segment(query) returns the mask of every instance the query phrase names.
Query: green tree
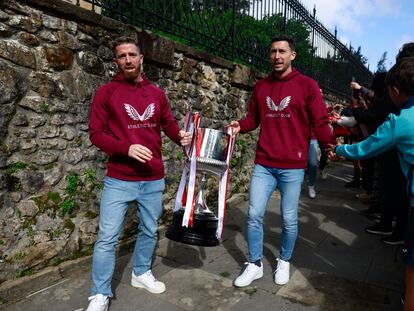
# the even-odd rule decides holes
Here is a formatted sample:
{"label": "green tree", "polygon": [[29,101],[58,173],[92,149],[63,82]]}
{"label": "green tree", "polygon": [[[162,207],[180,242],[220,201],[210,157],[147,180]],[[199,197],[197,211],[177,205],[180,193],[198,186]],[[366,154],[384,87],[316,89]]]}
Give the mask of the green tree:
{"label": "green tree", "polygon": [[360,45],[357,49],[358,50],[353,50],[352,46],[351,49],[352,53],[353,52],[354,57],[356,57],[361,63],[365,65],[368,61],[367,57],[366,57],[362,54],[361,47]]}
{"label": "green tree", "polygon": [[[233,8],[233,0],[223,0],[219,1],[215,0],[192,0],[192,7],[195,9],[205,10],[220,11],[232,10]],[[250,0],[235,0],[235,3],[236,11],[239,12],[243,11],[248,9],[250,5]]]}
{"label": "green tree", "polygon": [[385,51],[382,55],[377,64],[377,70],[375,71],[380,72],[386,72],[387,70],[385,66],[387,59],[387,51]]}

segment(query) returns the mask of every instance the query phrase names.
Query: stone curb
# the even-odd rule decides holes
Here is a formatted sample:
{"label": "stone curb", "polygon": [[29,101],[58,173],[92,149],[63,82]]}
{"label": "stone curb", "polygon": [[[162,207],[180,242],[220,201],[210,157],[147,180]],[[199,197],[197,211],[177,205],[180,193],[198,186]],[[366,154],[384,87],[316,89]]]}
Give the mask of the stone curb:
{"label": "stone curb", "polygon": [[[46,267],[33,275],[27,276],[14,280],[6,281],[0,285],[0,309],[6,308],[9,303],[13,303],[41,290],[59,282],[60,281],[81,270],[85,270],[89,269],[92,263],[92,255],[91,255],[77,259],[66,261],[54,267]],[[124,255],[133,251],[135,244],[135,237],[122,242],[118,247],[117,254],[118,257]],[[227,202],[227,207],[230,208],[235,205],[239,204],[247,199],[247,194],[234,194]],[[168,229],[168,225],[162,225],[159,227],[158,234],[159,240],[165,239],[165,233]]]}

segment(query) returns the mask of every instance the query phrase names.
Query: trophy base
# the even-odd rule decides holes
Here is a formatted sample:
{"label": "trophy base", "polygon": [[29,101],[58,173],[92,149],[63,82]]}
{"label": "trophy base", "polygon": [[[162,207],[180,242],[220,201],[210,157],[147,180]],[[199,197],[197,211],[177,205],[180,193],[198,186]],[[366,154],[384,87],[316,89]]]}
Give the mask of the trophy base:
{"label": "trophy base", "polygon": [[213,213],[194,213],[193,220],[193,227],[183,227],[182,222],[184,213],[184,209],[180,209],[174,213],[173,218],[173,223],[166,233],[166,237],[171,240],[182,243],[187,244],[201,246],[216,246],[220,243],[216,236],[216,232],[218,223],[218,220]]}

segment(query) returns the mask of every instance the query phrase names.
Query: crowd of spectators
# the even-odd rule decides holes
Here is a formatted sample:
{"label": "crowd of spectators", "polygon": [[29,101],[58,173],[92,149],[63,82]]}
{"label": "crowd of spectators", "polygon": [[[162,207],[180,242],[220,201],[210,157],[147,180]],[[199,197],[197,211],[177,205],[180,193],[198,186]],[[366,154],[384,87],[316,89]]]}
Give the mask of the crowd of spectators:
{"label": "crowd of spectators", "polygon": [[[410,187],[407,183],[407,177],[402,170],[400,159],[405,157],[397,143],[397,146],[371,157],[354,157],[352,161],[354,170],[352,179],[346,183],[344,187],[355,188],[361,192],[355,196],[368,206],[362,212],[374,222],[364,229],[366,233],[380,236],[384,243],[390,245],[402,245],[411,239],[407,234],[413,224],[409,221],[412,207],[410,201]],[[396,105],[389,92],[390,87],[386,72],[376,72],[370,86],[364,86],[353,80],[349,83],[352,91],[352,98],[349,104],[333,104],[327,106],[329,117],[335,136],[340,144],[356,144],[367,139],[374,133],[379,136],[377,129],[388,119],[390,114],[399,115],[403,107]],[[401,49],[396,59],[397,66],[402,60],[413,59],[414,53],[414,43],[407,43]],[[406,277],[406,291],[414,291],[411,287],[409,273]],[[407,301],[413,300],[412,296],[408,293],[405,297]],[[315,198],[317,194],[311,195],[310,189],[308,194],[310,198]],[[308,172],[311,172],[311,161],[309,159]],[[321,155],[327,153],[321,148]],[[338,160],[338,157],[333,157],[332,160]],[[408,183],[412,182],[408,176]],[[354,158],[363,158],[358,161]],[[406,133],[412,136],[414,133]],[[310,177],[307,185],[310,185]],[[322,162],[326,161],[322,157]]]}

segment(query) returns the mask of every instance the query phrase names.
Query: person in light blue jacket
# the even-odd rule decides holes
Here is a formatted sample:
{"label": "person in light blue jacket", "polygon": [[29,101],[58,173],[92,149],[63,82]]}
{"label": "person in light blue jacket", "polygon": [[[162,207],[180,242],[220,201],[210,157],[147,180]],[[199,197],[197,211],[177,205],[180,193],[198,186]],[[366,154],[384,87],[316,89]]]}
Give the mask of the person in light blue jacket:
{"label": "person in light blue jacket", "polygon": [[363,159],[375,156],[395,147],[398,149],[401,167],[408,182],[408,193],[410,197],[410,210],[404,250],[407,256],[406,279],[405,310],[414,310],[414,190],[413,179],[414,157],[414,57],[407,57],[401,59],[392,67],[387,75],[386,82],[388,86],[390,96],[394,104],[402,109],[398,114],[390,114],[384,123],[371,136],[357,144],[331,146],[331,151],[334,151],[338,156],[342,156],[352,159]]}

